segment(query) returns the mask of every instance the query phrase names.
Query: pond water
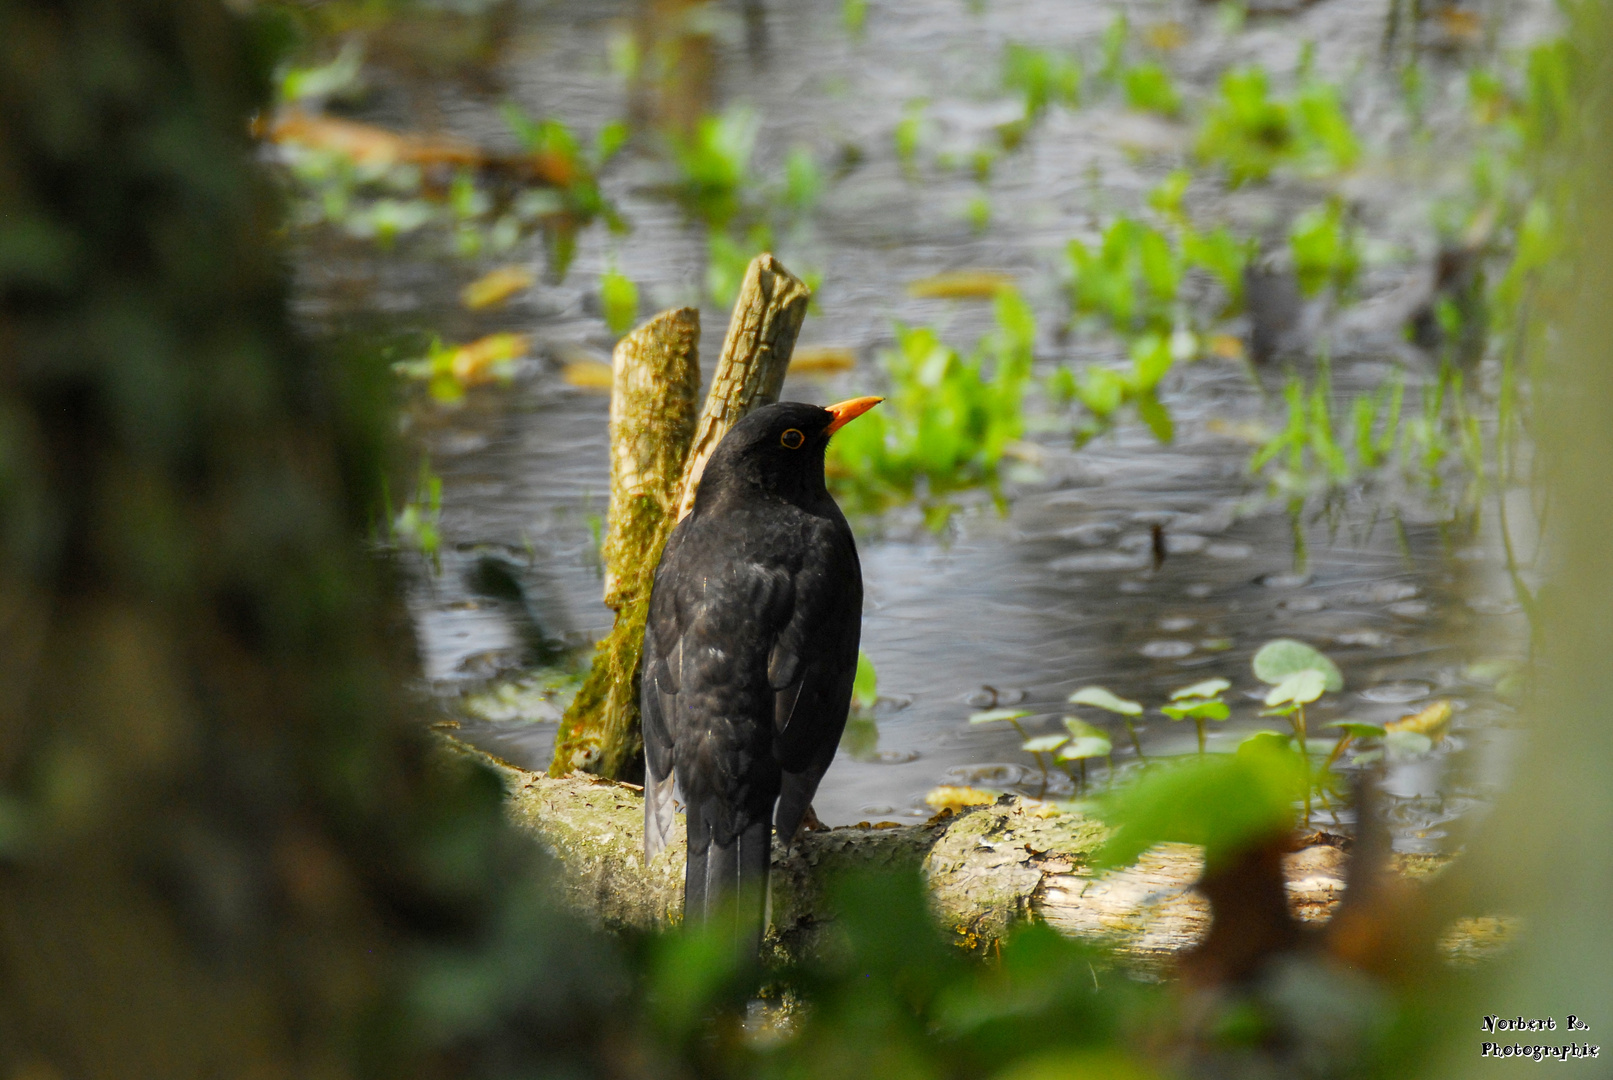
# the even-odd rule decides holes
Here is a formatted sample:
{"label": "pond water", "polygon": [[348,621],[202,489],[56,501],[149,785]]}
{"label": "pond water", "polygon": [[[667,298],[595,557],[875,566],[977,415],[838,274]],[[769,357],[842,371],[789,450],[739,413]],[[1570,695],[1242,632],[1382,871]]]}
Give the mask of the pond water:
{"label": "pond water", "polygon": [[[1007,472],[1008,513],[967,496],[944,536],[928,532],[913,509],[857,522],[867,594],[862,644],[878,668],[880,701],[855,753],[845,748],[824,782],[815,809],[828,824],[928,817],[925,793],[943,783],[1068,795],[1068,779],[1045,780],[1007,725],[969,725],[970,713],[1002,704],[1030,710],[1029,734],[1057,731],[1071,691],[1094,683],[1150,706],[1137,731],[1149,756],[1192,751],[1195,732],[1154,712],[1172,689],[1218,674],[1232,681],[1233,719],[1211,727],[1212,749],[1284,721],[1262,718],[1250,656],[1272,637],[1297,637],[1326,651],[1343,669],[1347,687],[1312,710],[1311,732],[1344,717],[1381,724],[1443,697],[1456,709],[1452,733],[1431,756],[1393,767],[1386,783],[1397,847],[1425,852],[1450,845],[1453,825],[1501,781],[1512,740],[1513,712],[1474,663],[1519,654],[1525,637],[1488,518],[1458,529],[1452,510],[1402,491],[1356,491],[1320,520],[1305,516],[1302,565],[1290,516],[1249,473],[1252,432],[1280,425],[1280,375],[1214,357],[1176,368],[1163,388],[1177,436],[1166,446],[1133,421],[1077,450],[1057,414],[1036,411],[1029,448]],[[825,380],[790,379],[784,397],[826,402],[881,388],[877,351],[891,344],[893,320],[934,325],[965,350],[991,325],[989,302],[911,299],[908,281],[951,269],[1009,273],[1039,315],[1038,365],[1118,360],[1113,346],[1057,332],[1067,315],[1057,265],[1070,237],[1091,240],[1116,213],[1134,213],[1191,148],[1193,127],[1128,110],[1102,95],[1080,109],[1055,109],[983,185],[966,168],[944,168],[1020,112],[1000,88],[1001,49],[1014,40],[1091,52],[1121,7],[1093,2],[879,0],[852,35],[837,4],[651,5],[697,29],[704,74],[690,93],[712,110],[747,104],[759,120],[755,172],[773,177],[796,145],[833,166],[817,211],[776,238],[785,265],[824,276],[800,343],[852,349],[857,369]],[[660,192],[665,179],[657,156],[630,148],[602,180],[633,231],[585,230],[572,269],[489,312],[464,311],[457,291],[497,264],[544,261],[537,239],[497,258],[454,259],[423,237],[384,250],[322,230],[303,233],[297,264],[299,310],[318,333],[375,321],[461,341],[505,329],[534,335],[533,357],[512,385],[474,388],[454,408],[409,395],[404,426],[443,481],[440,569],[419,560],[408,589],[426,678],[466,739],[527,768],[546,768],[557,714],[528,693],[503,713],[465,714],[460,697],[528,678],[524,665],[586,646],[608,628],[593,532],[607,496],[606,398],[566,384],[560,369],[580,358],[607,359],[613,342],[595,298],[600,273],[612,265],[639,284],[642,312],[702,302],[706,371],[718,352],[727,313],[704,297],[705,232]],[[1313,42],[1315,71],[1345,84],[1369,163],[1336,185],[1356,210],[1368,252],[1355,308],[1328,320],[1335,392],[1342,399],[1403,369],[1413,390],[1433,375],[1433,361],[1404,342],[1399,301],[1433,257],[1432,203],[1448,180],[1442,123],[1461,109],[1462,56],[1429,53],[1424,124],[1414,124],[1399,99],[1399,71],[1381,61],[1383,3],[1323,0],[1239,23],[1208,3],[1123,4],[1135,31],[1172,26],[1167,62],[1185,95],[1208,94],[1228,65],[1258,60],[1280,81]],[[646,105],[606,60],[649,17],[635,5],[592,1],[513,7],[477,79],[442,79],[379,57],[362,118],[400,128],[434,127],[493,147],[512,144],[497,108],[505,99],[588,132]],[[1194,217],[1269,236],[1327,191],[1296,180],[1226,192],[1217,183],[1194,184],[1187,200]],[[891,133],[915,100],[928,101],[917,166],[903,169]],[[1500,32],[1509,41],[1540,32],[1540,13],[1526,5]],[[967,208],[984,191],[991,223],[977,229]],[[1125,731],[1112,723],[1119,769],[1132,761]],[[1154,567],[1153,529],[1163,530],[1167,558]]]}

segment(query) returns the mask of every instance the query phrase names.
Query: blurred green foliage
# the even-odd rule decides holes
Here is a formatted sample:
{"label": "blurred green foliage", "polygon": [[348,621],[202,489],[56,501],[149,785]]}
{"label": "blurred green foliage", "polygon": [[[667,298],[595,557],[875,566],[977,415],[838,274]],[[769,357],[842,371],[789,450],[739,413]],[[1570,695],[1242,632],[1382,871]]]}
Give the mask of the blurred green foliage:
{"label": "blurred green foliage", "polygon": [[1335,172],[1351,168],[1359,158],[1360,148],[1336,90],[1333,86],[1307,77],[1289,100],[1272,96],[1268,74],[1260,67],[1246,67],[1228,71],[1221,80],[1220,95],[1204,118],[1198,134],[1197,153],[1202,162],[1223,167],[1232,186],[1267,179],[1278,166],[1292,164],[1308,172]]}
{"label": "blurred green foliage", "polygon": [[877,512],[896,502],[917,498],[933,528],[942,526],[951,512],[950,493],[978,485],[996,491],[999,465],[1007,449],[1023,434],[1023,398],[1028,387],[1036,329],[1034,313],[1014,289],[1000,289],[995,301],[996,327],[967,358],[944,343],[932,328],[896,326],[897,346],[881,355],[890,386],[883,405],[838,433],[830,445],[827,468],[832,490],[845,506],[859,512]]}

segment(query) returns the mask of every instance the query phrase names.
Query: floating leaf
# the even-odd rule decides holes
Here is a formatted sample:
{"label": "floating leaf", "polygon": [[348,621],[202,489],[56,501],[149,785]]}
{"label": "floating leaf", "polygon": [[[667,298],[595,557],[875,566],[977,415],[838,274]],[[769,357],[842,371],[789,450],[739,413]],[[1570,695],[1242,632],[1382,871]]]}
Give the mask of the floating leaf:
{"label": "floating leaf", "polygon": [[1307,704],[1319,698],[1326,688],[1325,677],[1322,672],[1313,668],[1305,668],[1286,677],[1266,695],[1265,702],[1266,706],[1279,706],[1290,703]]}
{"label": "floating leaf", "polygon": [[1426,754],[1432,750],[1434,743],[1431,737],[1420,732],[1404,730],[1386,732],[1384,739],[1384,747],[1394,757],[1416,757]]}
{"label": "floating leaf", "polygon": [[464,307],[471,310],[480,310],[502,304],[511,297],[531,287],[535,280],[531,271],[525,267],[514,265],[497,268],[461,289],[460,300]]}
{"label": "floating leaf", "polygon": [[906,288],[909,296],[916,299],[994,299],[1001,290],[1014,287],[1014,280],[1011,276],[997,272],[964,270],[939,274],[909,282]]}
{"label": "floating leaf", "polygon": [[969,807],[995,804],[998,795],[975,788],[964,786],[943,785],[932,790],[925,795],[925,803],[938,812],[949,809],[956,811]]}
{"label": "floating leaf", "polygon": [[1436,742],[1440,739],[1448,726],[1452,715],[1452,706],[1450,701],[1442,699],[1430,704],[1418,712],[1401,718],[1384,725],[1385,732],[1413,732],[1427,736]]}
{"label": "floating leaf", "polygon": [[1085,687],[1073,693],[1068,700],[1073,704],[1086,705],[1099,708],[1125,716],[1136,716],[1142,714],[1143,708],[1139,703],[1118,697],[1103,687]]}
{"label": "floating leaf", "polygon": [[798,346],[792,356],[787,373],[793,376],[830,375],[850,371],[856,366],[857,354],[852,348],[834,346]]}
{"label": "floating leaf", "polygon": [[1172,692],[1170,696],[1172,701],[1194,698],[1213,698],[1230,688],[1230,683],[1227,679],[1217,677],[1199,682]]}
{"label": "floating leaf", "polygon": [[1005,708],[1000,708],[972,714],[969,718],[969,724],[978,724],[1002,721],[1016,721],[1032,714],[1028,711]]}
{"label": "floating leaf", "polygon": [[1035,754],[1054,751],[1069,741],[1069,736],[1054,734],[1034,737],[1024,742],[1022,746],[1023,751]]}
{"label": "floating leaf", "polygon": [[1253,671],[1261,681],[1273,685],[1280,683],[1289,676],[1303,670],[1314,670],[1323,674],[1325,690],[1336,693],[1342,691],[1344,684],[1342,674],[1332,660],[1309,645],[1292,639],[1277,639],[1266,643],[1253,658]]}
{"label": "floating leaf", "polygon": [[611,390],[613,375],[611,365],[596,361],[579,361],[566,364],[562,371],[562,378],[567,384],[584,389]]}

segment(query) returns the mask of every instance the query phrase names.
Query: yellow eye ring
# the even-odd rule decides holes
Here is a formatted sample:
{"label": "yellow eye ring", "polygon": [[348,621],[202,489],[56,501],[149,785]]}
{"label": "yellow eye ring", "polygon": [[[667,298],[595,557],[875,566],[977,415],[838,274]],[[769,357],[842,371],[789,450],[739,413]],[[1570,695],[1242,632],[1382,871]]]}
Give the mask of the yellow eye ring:
{"label": "yellow eye ring", "polygon": [[800,448],[805,443],[805,436],[800,430],[792,428],[786,430],[781,434],[780,441],[783,446],[791,450]]}

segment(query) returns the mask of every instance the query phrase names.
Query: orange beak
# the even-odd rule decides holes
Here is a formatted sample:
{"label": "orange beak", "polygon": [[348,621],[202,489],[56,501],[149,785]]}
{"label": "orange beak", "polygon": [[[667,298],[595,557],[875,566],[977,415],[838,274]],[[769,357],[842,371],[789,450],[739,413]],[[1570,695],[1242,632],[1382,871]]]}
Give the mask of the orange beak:
{"label": "orange beak", "polygon": [[847,423],[866,412],[881,402],[884,398],[873,396],[855,398],[825,407],[835,417],[825,431],[825,435],[832,435]]}

